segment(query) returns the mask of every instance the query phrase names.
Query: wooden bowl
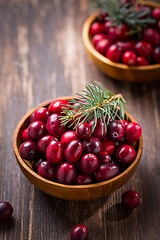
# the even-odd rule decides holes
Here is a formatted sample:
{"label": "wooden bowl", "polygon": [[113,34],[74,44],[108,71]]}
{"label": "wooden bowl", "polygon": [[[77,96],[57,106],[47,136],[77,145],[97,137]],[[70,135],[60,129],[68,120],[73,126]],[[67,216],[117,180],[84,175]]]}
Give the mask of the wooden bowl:
{"label": "wooden bowl", "polygon": [[[22,138],[21,137],[23,130],[27,128],[29,120],[29,116],[40,107],[48,107],[52,100],[50,100],[41,104],[27,113],[20,121],[17,126],[14,135],[14,143],[13,141],[14,152],[18,163],[23,173],[30,182],[43,192],[44,192],[52,196],[64,199],[73,200],[89,200],[99,198],[107,195],[113,192],[118,189],[125,184],[135,171],[137,167],[140,160],[143,148],[143,142],[142,135],[137,143],[136,150],[137,153],[136,158],[132,164],[121,174],[109,180],[103,182],[86,185],[68,185],[62,184],[48,180],[40,176],[32,170],[31,162],[20,157],[19,148],[22,142]],[[135,122],[134,118],[128,114],[130,121]],[[60,99],[68,100],[74,97],[64,97]]]}
{"label": "wooden bowl", "polygon": [[[91,24],[97,19],[98,13],[94,13],[88,18],[84,24],[82,34],[83,42],[88,54],[91,59],[102,72],[113,78],[121,81],[134,82],[148,82],[156,80],[160,80],[160,64],[156,64],[147,66],[140,66],[142,67],[136,66],[130,67],[126,65],[121,63],[117,63],[113,62],[104,56],[99,53],[94,47],[92,44],[89,32]],[[152,2],[145,1],[141,1],[141,3],[150,6],[154,8],[156,7],[160,7],[160,4]]]}

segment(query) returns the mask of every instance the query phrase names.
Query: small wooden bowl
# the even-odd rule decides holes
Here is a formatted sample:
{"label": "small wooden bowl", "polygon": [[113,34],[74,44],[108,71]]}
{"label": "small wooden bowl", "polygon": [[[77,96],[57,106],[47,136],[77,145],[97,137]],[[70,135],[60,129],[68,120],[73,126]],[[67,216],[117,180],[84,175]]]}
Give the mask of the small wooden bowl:
{"label": "small wooden bowl", "polygon": [[[19,148],[22,142],[22,138],[21,138],[23,130],[27,128],[29,121],[29,116],[34,112],[40,107],[48,107],[51,102],[51,100],[41,104],[27,113],[20,121],[17,126],[14,135],[14,143],[13,141],[14,152],[18,163],[23,173],[30,182],[43,192],[44,192],[52,196],[64,199],[73,200],[89,200],[99,198],[107,195],[113,192],[118,189],[125,184],[135,171],[137,167],[140,160],[143,148],[143,142],[142,135],[137,144],[136,148],[137,152],[136,158],[134,161],[124,172],[117,176],[109,180],[103,182],[86,185],[68,185],[62,184],[48,180],[40,176],[32,170],[31,162],[21,158],[19,151]],[[130,121],[135,122],[134,118],[128,114]],[[68,100],[74,97],[64,97],[60,99]]]}
{"label": "small wooden bowl", "polygon": [[[89,32],[91,24],[97,19],[98,13],[94,13],[88,18],[84,24],[82,34],[83,42],[88,54],[91,59],[102,72],[113,78],[121,81],[134,82],[148,82],[158,80],[160,80],[160,64],[156,64],[147,66],[140,66],[130,67],[124,64],[118,63],[113,62],[104,56],[99,53],[94,47],[92,44]],[[140,2],[144,4],[150,6],[154,8],[156,7],[160,7],[160,4],[152,2],[144,1]]]}

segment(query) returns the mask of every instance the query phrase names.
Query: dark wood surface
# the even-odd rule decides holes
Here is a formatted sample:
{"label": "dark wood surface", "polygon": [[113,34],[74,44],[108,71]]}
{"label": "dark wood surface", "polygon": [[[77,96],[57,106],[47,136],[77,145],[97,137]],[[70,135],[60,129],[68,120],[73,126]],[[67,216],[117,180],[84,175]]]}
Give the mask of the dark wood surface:
{"label": "dark wood surface", "polygon": [[[88,16],[89,1],[83,0],[0,0],[0,7],[0,123],[0,200],[10,201],[14,208],[14,214],[12,219],[4,223],[0,223],[0,239],[5,240],[69,240],[72,227],[79,223],[83,223],[89,228],[91,240],[160,240],[160,128],[159,120],[160,116],[160,82],[137,84],[122,83],[111,79],[102,74],[89,60],[84,49],[81,36],[82,25]],[[85,202],[67,201],[54,198],[44,194],[30,184],[22,174],[17,164],[12,148],[13,134],[17,123],[28,110],[42,102],[49,99],[66,95],[71,95],[83,88],[86,82],[92,80],[100,81],[108,88],[116,93],[122,92],[127,101],[127,107],[134,117],[143,126],[144,144],[144,151],[139,168],[129,182],[116,192],[107,197],[97,200]],[[128,189],[134,189],[140,193],[142,200],[141,205],[132,212],[125,211],[120,203],[122,193]]]}

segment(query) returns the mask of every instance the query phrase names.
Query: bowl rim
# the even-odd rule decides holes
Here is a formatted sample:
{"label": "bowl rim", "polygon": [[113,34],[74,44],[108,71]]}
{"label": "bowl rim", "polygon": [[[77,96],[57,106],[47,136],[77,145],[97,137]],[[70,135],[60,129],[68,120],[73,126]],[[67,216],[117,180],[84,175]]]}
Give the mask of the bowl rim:
{"label": "bowl rim", "polygon": [[[115,181],[119,180],[129,172],[140,160],[143,150],[143,137],[142,134],[139,140],[138,139],[139,145],[136,157],[135,159],[129,167],[123,172],[115,177],[105,181],[91,184],[77,185],[68,185],[55,182],[49,180],[42,177],[32,170],[23,159],[24,158],[21,158],[17,144],[17,139],[19,131],[21,128],[23,124],[32,113],[36,111],[39,107],[44,107],[50,104],[52,101],[60,99],[68,100],[75,97],[76,96],[67,96],[69,97],[64,97],[52,99],[44,102],[33,108],[24,115],[19,122],[15,130],[13,140],[13,146],[15,155],[17,159],[19,165],[20,165],[35,178],[38,178],[39,180],[51,185],[63,188],[74,189],[79,189],[94,188],[98,187],[103,186],[112,182],[117,182]],[[132,122],[136,122],[134,118],[128,113],[127,114],[129,118]]]}
{"label": "bowl rim", "polygon": [[[83,26],[82,32],[82,36],[83,42],[88,51],[92,53],[94,56],[96,58],[105,64],[109,65],[113,67],[120,68],[124,70],[138,70],[136,71],[145,70],[154,70],[158,68],[160,68],[160,64],[159,63],[150,65],[142,66],[127,66],[126,64],[120,63],[116,63],[110,60],[106,57],[99,53],[94,47],[91,41],[91,39],[89,33],[90,27],[91,25],[97,17],[98,13],[98,11],[96,11],[86,20]],[[160,4],[158,3],[153,2],[149,1],[139,1],[143,4],[154,7],[160,7]]]}

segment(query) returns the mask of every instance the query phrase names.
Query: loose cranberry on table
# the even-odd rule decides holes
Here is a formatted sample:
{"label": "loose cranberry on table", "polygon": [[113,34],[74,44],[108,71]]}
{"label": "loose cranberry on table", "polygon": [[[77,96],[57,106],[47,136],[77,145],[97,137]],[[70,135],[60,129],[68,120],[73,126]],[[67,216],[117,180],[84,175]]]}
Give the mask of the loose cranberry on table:
{"label": "loose cranberry on table", "polygon": [[153,58],[156,63],[160,63],[160,46],[158,47],[156,47],[153,52]]}
{"label": "loose cranberry on table", "polygon": [[100,153],[102,151],[102,147],[101,142],[97,139],[99,138],[94,137],[90,137],[90,138],[83,140],[83,149],[85,153],[89,153],[96,154],[96,155]]}
{"label": "loose cranberry on table", "polygon": [[1,202],[0,203],[0,221],[3,221],[8,219],[12,216],[13,212],[13,208],[11,204],[8,202],[3,201]]}
{"label": "loose cranberry on table", "polygon": [[111,140],[108,138],[107,138],[103,141],[102,142],[102,150],[103,152],[107,152],[110,156],[114,153],[115,147],[115,142]]}
{"label": "loose cranberry on table", "polygon": [[88,229],[85,225],[79,224],[77,225],[72,229],[71,234],[71,240],[87,240],[88,238]]}
{"label": "loose cranberry on table", "polygon": [[74,181],[76,177],[76,168],[74,167],[75,166],[67,162],[63,162],[65,163],[60,164],[57,170],[56,177],[59,183],[68,184],[72,184]]}
{"label": "loose cranberry on table", "polygon": [[78,134],[74,131],[68,131],[64,133],[63,134],[61,137],[61,142],[64,148],[65,147],[70,143],[70,142],[74,140],[78,140],[80,138],[76,135]]}
{"label": "loose cranberry on table", "polygon": [[30,140],[28,136],[28,128],[26,129],[22,132],[22,141],[24,142],[28,140]]}
{"label": "loose cranberry on table", "polygon": [[127,208],[131,208],[132,209],[138,207],[140,203],[140,197],[138,192],[131,190],[127,191],[122,195],[122,202]]}
{"label": "loose cranberry on table", "polygon": [[148,42],[146,41],[140,41],[136,43],[135,46],[135,50],[137,54],[143,57],[148,57],[152,55],[153,49],[152,45]]}
{"label": "loose cranberry on table", "polygon": [[122,57],[123,63],[129,66],[135,66],[137,62],[137,57],[135,53],[136,52],[130,51],[126,51],[123,55]]}
{"label": "loose cranberry on table", "polygon": [[38,168],[40,164],[41,163],[45,161],[47,161],[47,159],[43,157],[40,157],[34,161],[32,165],[33,170],[37,173],[38,173]]}
{"label": "loose cranberry on table", "polygon": [[49,143],[54,140],[56,141],[56,137],[55,139],[54,137],[50,135],[45,135],[47,136],[43,136],[38,142],[37,147],[38,151],[44,154],[46,153],[46,149],[47,149]]}
{"label": "loose cranberry on table", "polygon": [[[99,118],[98,117],[96,126],[92,134],[92,136],[93,136],[99,139],[100,140],[104,139],[105,135],[106,137],[107,131],[107,127],[105,127],[105,125],[103,121],[101,122]],[[89,125],[91,129],[92,129],[94,121],[93,120],[89,122]]]}
{"label": "loose cranberry on table", "polygon": [[64,150],[62,145],[61,142],[59,142],[54,140],[52,141],[48,144],[48,146],[46,150],[46,156],[47,160],[54,164],[59,164],[63,159],[63,152]]}
{"label": "loose cranberry on table", "polygon": [[138,140],[141,136],[142,132],[142,128],[141,127],[138,123],[132,122],[128,124],[125,128],[125,138],[130,142],[134,142]]}
{"label": "loose cranberry on table", "polygon": [[85,174],[88,174],[89,175],[93,173],[97,170],[99,162],[99,161],[96,155],[92,154],[93,153],[90,153],[86,154],[81,158],[80,163],[80,167],[81,171]]}
{"label": "loose cranberry on table", "polygon": [[103,33],[104,32],[104,28],[103,24],[99,23],[100,22],[95,22],[91,25],[90,29],[90,33],[92,37],[93,36],[99,33]]}
{"label": "loose cranberry on table", "polygon": [[137,65],[140,66],[145,66],[150,64],[149,60],[143,57],[139,56],[137,58]]}
{"label": "loose cranberry on table", "polygon": [[106,54],[107,58],[114,62],[119,62],[121,59],[123,51],[122,48],[115,44],[114,44],[112,45],[108,48],[108,49]]}
{"label": "loose cranberry on table", "polygon": [[46,127],[44,123],[40,121],[35,121],[31,123],[28,128],[28,135],[31,140],[35,140],[36,141],[38,140],[46,134]]}
{"label": "loose cranberry on table", "polygon": [[119,173],[119,167],[113,163],[103,163],[105,164],[101,164],[99,165],[97,170],[94,175],[97,181],[99,182],[107,180],[112,178],[118,175]]}
{"label": "loose cranberry on table", "polygon": [[40,176],[45,178],[49,180],[55,181],[56,175],[56,167],[54,165],[47,161],[43,161],[45,162],[41,162],[38,167],[38,173]]}
{"label": "loose cranberry on table", "polygon": [[79,141],[81,140],[74,140],[70,142],[66,147],[64,152],[64,156],[66,160],[70,162],[74,162],[78,161],[82,154],[83,150],[83,146],[81,142]]}
{"label": "loose cranberry on table", "polygon": [[92,43],[95,47],[99,41],[105,39],[107,39],[107,35],[102,33],[101,33],[94,35],[94,37],[92,39]]}
{"label": "loose cranberry on table", "polygon": [[157,8],[153,9],[152,13],[152,17],[153,17],[158,20],[160,20],[160,8]]}
{"label": "loose cranberry on table", "polygon": [[91,133],[91,128],[89,124],[85,122],[81,123],[79,123],[76,129],[77,134],[80,138],[85,139],[90,137]]}
{"label": "loose cranberry on table", "polygon": [[54,137],[60,138],[63,133],[66,132],[67,128],[66,126],[62,126],[61,124],[61,120],[58,118],[62,115],[55,113],[51,115],[50,115],[47,121],[46,127],[48,134],[53,136]]}
{"label": "loose cranberry on table", "polygon": [[114,120],[110,122],[109,121],[108,128],[108,134],[109,138],[113,141],[118,141],[122,139],[124,135],[124,127],[121,122],[117,121],[119,120]]}
{"label": "loose cranberry on table", "polygon": [[153,46],[156,46],[160,45],[160,35],[157,30],[156,30],[153,28],[148,28],[143,31],[142,38],[146,41],[150,42]]}
{"label": "loose cranberry on table", "polygon": [[111,158],[107,152],[100,152],[100,154],[98,156],[99,162],[102,163],[107,163],[111,162]]}
{"label": "loose cranberry on table", "polygon": [[101,40],[97,43],[95,47],[97,51],[103,55],[105,55],[107,50],[109,47],[110,45],[111,47],[112,42],[108,39],[103,39]]}
{"label": "loose cranberry on table", "polygon": [[119,25],[115,27],[115,31],[118,39],[121,40],[128,40],[130,37],[130,35],[128,34],[131,30],[126,24],[122,23],[123,24],[119,24]]}
{"label": "loose cranberry on table", "polygon": [[29,140],[21,144],[19,149],[21,157],[27,159],[27,160],[31,160],[35,159],[37,151],[37,148],[35,143]]}
{"label": "loose cranberry on table", "polygon": [[136,152],[135,151],[131,146],[127,145],[125,145],[121,146],[117,151],[116,154],[116,158],[120,163],[125,164],[129,164],[133,162],[136,156]]}
{"label": "loose cranberry on table", "polygon": [[41,107],[37,109],[32,116],[31,122],[32,121],[33,122],[34,121],[38,121],[38,120],[44,123],[46,123],[48,118],[50,114],[49,110],[48,109],[44,107]]}
{"label": "loose cranberry on table", "polygon": [[75,184],[79,185],[92,184],[93,182],[93,178],[90,176],[82,174],[78,174],[76,177],[75,182]]}
{"label": "loose cranberry on table", "polygon": [[116,45],[122,48],[124,50],[122,51],[134,50],[135,42],[136,41],[130,40],[126,41],[120,41],[116,42]]}
{"label": "loose cranberry on table", "polygon": [[59,113],[60,114],[63,110],[63,108],[67,108],[67,107],[63,105],[70,105],[68,101],[60,99],[58,100],[56,100],[51,103],[48,108],[49,112],[52,113]]}

